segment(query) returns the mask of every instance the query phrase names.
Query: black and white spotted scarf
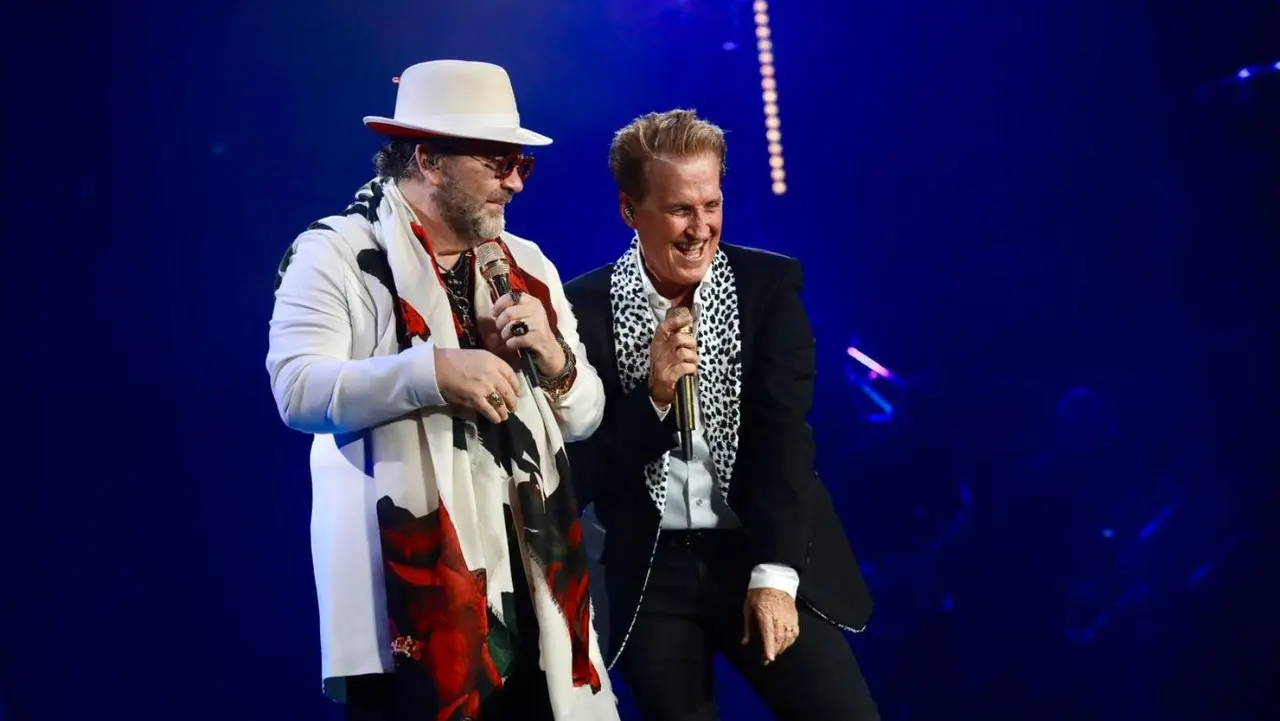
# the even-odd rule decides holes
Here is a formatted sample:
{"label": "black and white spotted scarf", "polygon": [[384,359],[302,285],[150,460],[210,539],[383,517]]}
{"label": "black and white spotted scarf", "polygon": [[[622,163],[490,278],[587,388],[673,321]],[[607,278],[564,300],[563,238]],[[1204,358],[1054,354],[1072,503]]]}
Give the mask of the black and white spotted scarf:
{"label": "black and white spotted scarf", "polygon": [[[738,442],[742,380],[742,345],[737,291],[733,272],[724,253],[718,249],[709,276],[697,292],[703,305],[695,323],[698,357],[699,418],[711,452],[720,492],[727,502]],[[633,239],[631,245],[614,267],[611,279],[611,298],[615,350],[619,375],[625,393],[646,382],[649,374],[649,350],[658,322],[648,300],[643,279],[644,270],[637,237]],[[645,476],[650,497],[661,514],[665,508],[670,452],[645,466]]]}

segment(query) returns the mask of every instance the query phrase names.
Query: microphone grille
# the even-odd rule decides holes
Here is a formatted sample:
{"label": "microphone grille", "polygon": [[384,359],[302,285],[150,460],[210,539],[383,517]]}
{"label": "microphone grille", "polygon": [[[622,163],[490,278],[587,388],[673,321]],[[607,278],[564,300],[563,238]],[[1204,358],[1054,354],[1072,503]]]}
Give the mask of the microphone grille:
{"label": "microphone grille", "polygon": [[668,308],[665,317],[667,320],[680,319],[686,322],[680,333],[692,334],[693,330],[692,325],[693,320],[691,311],[685,306]]}
{"label": "microphone grille", "polygon": [[497,242],[490,241],[480,245],[476,249],[476,261],[481,273],[487,280],[494,277],[508,275],[510,271],[504,251]]}
{"label": "microphone grille", "polygon": [[691,311],[686,307],[681,306],[669,308],[666,312],[665,319],[670,320],[683,317],[692,320]]}

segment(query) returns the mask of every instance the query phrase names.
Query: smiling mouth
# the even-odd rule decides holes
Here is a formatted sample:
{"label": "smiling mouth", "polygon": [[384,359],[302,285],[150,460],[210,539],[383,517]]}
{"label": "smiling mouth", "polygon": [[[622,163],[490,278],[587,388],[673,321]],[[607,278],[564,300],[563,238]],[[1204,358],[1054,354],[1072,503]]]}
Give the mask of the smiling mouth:
{"label": "smiling mouth", "polygon": [[704,251],[708,243],[707,241],[684,241],[675,245],[676,250],[686,259],[695,261],[701,259]]}

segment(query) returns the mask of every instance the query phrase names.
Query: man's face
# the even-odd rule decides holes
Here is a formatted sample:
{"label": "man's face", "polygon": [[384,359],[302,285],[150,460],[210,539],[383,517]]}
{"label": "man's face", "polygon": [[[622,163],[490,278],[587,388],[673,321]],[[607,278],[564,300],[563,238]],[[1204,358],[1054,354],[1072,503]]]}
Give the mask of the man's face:
{"label": "man's face", "polygon": [[643,251],[645,263],[659,291],[666,293],[685,290],[702,280],[718,248],[722,222],[721,163],[716,155],[708,153],[687,158],[655,158],[646,165],[646,193],[644,201],[635,206],[633,222]]}
{"label": "man's face", "polygon": [[435,200],[442,218],[460,239],[478,243],[500,236],[505,227],[505,207],[524,186],[519,170],[514,170],[502,178],[497,177],[503,168],[503,160],[519,148],[505,147],[477,148],[474,155],[451,155],[443,157],[436,186]]}

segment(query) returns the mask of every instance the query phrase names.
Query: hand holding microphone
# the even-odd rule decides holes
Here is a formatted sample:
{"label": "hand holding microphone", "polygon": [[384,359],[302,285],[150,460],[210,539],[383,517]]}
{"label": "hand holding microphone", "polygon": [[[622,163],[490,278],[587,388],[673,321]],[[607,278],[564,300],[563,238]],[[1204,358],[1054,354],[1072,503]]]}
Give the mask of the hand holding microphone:
{"label": "hand holding microphone", "polygon": [[541,375],[554,376],[562,369],[567,361],[563,350],[553,332],[543,304],[532,296],[512,292],[510,281],[510,268],[504,251],[498,243],[491,241],[479,246],[476,250],[477,267],[499,297],[492,308],[499,337],[493,341],[502,345],[493,351],[503,350],[515,353],[531,388],[538,388]]}
{"label": "hand holding microphone", "polygon": [[692,459],[692,432],[696,427],[696,399],[695,382],[697,370],[696,341],[693,332],[693,317],[687,308],[680,307],[669,309],[665,320],[659,325],[650,349],[650,365],[649,388],[651,398],[658,407],[664,409],[675,404],[677,426],[680,431],[682,450],[686,459]]}

